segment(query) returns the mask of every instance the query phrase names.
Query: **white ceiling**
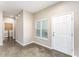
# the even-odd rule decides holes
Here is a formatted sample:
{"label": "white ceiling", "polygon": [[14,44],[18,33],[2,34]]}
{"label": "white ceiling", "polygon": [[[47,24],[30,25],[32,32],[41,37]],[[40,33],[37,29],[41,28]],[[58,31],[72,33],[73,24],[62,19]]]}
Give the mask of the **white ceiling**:
{"label": "white ceiling", "polygon": [[10,15],[13,16],[20,12],[21,10],[25,10],[29,12],[34,13],[39,11],[52,5],[56,4],[58,1],[12,1],[14,2],[10,1],[3,1],[5,2],[0,1],[0,10],[4,11],[5,13],[5,15],[10,16]]}

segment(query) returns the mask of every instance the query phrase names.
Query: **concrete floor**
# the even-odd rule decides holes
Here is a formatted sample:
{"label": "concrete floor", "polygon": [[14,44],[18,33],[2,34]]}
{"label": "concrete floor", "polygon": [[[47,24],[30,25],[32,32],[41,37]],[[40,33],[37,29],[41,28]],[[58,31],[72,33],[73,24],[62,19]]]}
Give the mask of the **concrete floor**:
{"label": "concrete floor", "polygon": [[56,51],[55,50],[51,50],[41,46],[33,43],[28,45],[29,46],[22,47],[24,46],[19,45],[18,43],[13,40],[10,40],[9,43],[7,39],[6,41],[5,39],[4,44],[1,48],[0,46],[0,57],[71,57],[67,55]]}

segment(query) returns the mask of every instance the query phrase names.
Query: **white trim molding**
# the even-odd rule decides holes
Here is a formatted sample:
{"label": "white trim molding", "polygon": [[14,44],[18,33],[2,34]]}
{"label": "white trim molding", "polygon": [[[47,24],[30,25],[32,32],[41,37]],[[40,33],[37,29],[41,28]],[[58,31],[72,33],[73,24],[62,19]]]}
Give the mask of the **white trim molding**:
{"label": "white trim molding", "polygon": [[53,49],[52,48],[43,44],[33,41],[34,43],[40,45],[49,49]]}
{"label": "white trim molding", "polygon": [[26,46],[33,43],[40,45],[49,49],[53,49],[52,48],[43,44],[41,44],[37,42],[33,41],[25,44],[22,43],[17,40],[15,41],[20,44],[22,46]]}
{"label": "white trim molding", "polygon": [[25,46],[26,46],[35,42],[32,41],[30,42],[22,45]]}
{"label": "white trim molding", "polygon": [[25,44],[22,43],[17,40],[15,41],[18,43],[22,46],[26,46],[32,43],[35,43],[33,41]]}
{"label": "white trim molding", "polygon": [[15,41],[20,44],[22,46],[24,46],[24,44],[17,40]]}

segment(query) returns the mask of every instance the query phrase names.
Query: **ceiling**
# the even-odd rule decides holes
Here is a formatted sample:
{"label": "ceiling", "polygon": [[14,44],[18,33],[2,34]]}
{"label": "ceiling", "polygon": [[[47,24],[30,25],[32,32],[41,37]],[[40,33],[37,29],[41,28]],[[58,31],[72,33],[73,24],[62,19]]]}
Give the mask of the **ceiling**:
{"label": "ceiling", "polygon": [[21,10],[25,10],[32,13],[35,13],[43,9],[55,4],[59,2],[57,1],[0,1],[0,10],[4,11],[6,16],[13,16],[20,12]]}

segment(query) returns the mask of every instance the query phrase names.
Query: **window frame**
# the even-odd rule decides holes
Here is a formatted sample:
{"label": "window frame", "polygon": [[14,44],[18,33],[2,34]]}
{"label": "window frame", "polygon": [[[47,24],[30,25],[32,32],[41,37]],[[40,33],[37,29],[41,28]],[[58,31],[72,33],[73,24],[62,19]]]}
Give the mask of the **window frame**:
{"label": "window frame", "polygon": [[[48,18],[44,18],[42,19],[36,20],[35,23],[35,38],[39,39],[48,40]],[[47,37],[42,37],[42,23],[43,21],[47,21]],[[40,30],[40,36],[37,36],[36,31],[37,33],[37,23],[40,22],[40,27],[41,25]]]}

